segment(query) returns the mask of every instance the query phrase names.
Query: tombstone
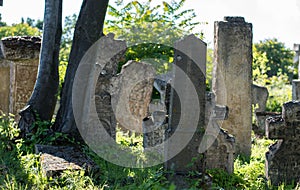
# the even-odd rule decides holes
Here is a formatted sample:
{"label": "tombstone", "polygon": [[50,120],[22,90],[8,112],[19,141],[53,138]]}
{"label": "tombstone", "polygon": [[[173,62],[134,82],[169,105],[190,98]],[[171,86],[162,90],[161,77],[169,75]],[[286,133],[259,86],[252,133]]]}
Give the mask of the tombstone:
{"label": "tombstone", "polygon": [[113,97],[113,104],[117,106],[115,112],[116,118],[118,122],[121,129],[126,130],[133,132],[139,133],[143,133],[142,122],[144,118],[148,116],[148,107],[151,100],[152,94],[153,84],[155,73],[155,68],[151,65],[146,63],[133,61],[129,61],[129,62],[122,66],[121,74],[112,80],[114,80],[113,84],[114,88],[110,91]]}
{"label": "tombstone", "polygon": [[174,62],[173,68],[175,73],[172,85],[170,101],[169,118],[169,124],[167,129],[165,145],[165,169],[168,171],[172,171],[173,175],[168,176],[170,181],[173,181],[179,188],[184,186],[187,184],[183,180],[182,175],[186,175],[192,171],[203,172],[203,154],[198,153],[198,150],[203,134],[205,126],[205,91],[206,87],[205,83],[206,63],[206,44],[202,41],[193,35],[190,35],[175,43]]}
{"label": "tombstone", "polygon": [[266,134],[269,139],[277,140],[277,142],[269,147],[269,150],[266,154],[266,177],[270,180],[272,185],[278,185],[282,183],[289,184],[293,183],[296,184],[300,182],[300,117],[300,102],[294,101],[284,103],[281,117],[271,117],[266,120]]}
{"label": "tombstone", "polygon": [[[109,57],[109,60],[96,60],[96,65],[102,69],[96,83],[95,92],[95,101],[97,116],[96,116],[100,121],[103,126],[110,136],[114,139],[116,138],[116,127],[117,123],[112,103],[111,87],[113,78],[117,77],[118,66],[119,62],[124,56],[126,49],[126,42],[122,41],[114,40],[114,34],[108,34],[107,36],[102,38],[105,40],[105,46],[110,46],[110,50],[111,49],[119,53],[116,55],[105,55],[105,57]],[[90,133],[93,134],[92,130]]]}
{"label": "tombstone", "polygon": [[218,168],[228,172],[229,173],[233,173],[234,158],[235,150],[235,140],[233,136],[228,133],[219,127],[218,121],[222,122],[227,119],[228,115],[228,107],[224,106],[216,105],[215,101],[215,97],[213,93],[210,92],[206,94],[206,110],[205,121],[206,131],[204,136],[207,140],[207,144],[205,146],[203,151],[200,150],[199,152],[205,151],[205,169],[213,169]]}
{"label": "tombstone", "polygon": [[266,87],[260,86],[253,84],[252,85],[252,104],[253,104],[255,108],[254,113],[255,117],[256,125],[253,125],[253,128],[252,128],[255,133],[259,135],[264,135],[265,133],[265,121],[269,116],[273,116],[277,114],[276,113],[266,112],[266,106],[268,98],[269,95],[268,90]]}
{"label": "tombstone", "polygon": [[27,103],[30,97],[35,84],[37,73],[39,61],[39,55],[41,43],[41,39],[38,37],[10,37],[2,39],[4,48],[4,52],[5,58],[0,60],[0,77],[1,81],[0,98],[1,96],[0,105],[0,109],[4,111],[4,113],[10,113],[17,114]]}
{"label": "tombstone", "polygon": [[221,21],[215,22],[215,47],[212,89],[216,96],[216,103],[222,105],[227,105],[229,109],[228,119],[222,123],[222,127],[235,137],[236,143],[237,154],[242,154],[248,156],[251,154],[251,141],[252,119],[252,104],[251,99],[252,91],[251,87],[252,83],[252,24],[245,22],[244,18],[240,17],[225,17],[225,21]]}
{"label": "tombstone", "polygon": [[162,154],[163,152],[164,146],[163,148],[163,143],[165,139],[165,132],[167,125],[165,122],[166,118],[166,111],[162,110],[158,110],[151,113],[151,115],[143,119],[143,146],[145,150],[150,147],[153,147],[158,146],[160,147],[155,149],[161,151],[158,153]]}
{"label": "tombstone", "polygon": [[255,134],[260,136],[262,136],[260,137],[265,136],[266,132],[265,130],[266,126],[265,122],[267,118],[272,117],[276,117],[281,115],[281,113],[279,112],[269,112],[263,111],[265,112],[255,112],[256,125],[253,125],[253,130]]}
{"label": "tombstone", "polygon": [[293,80],[292,83],[292,99],[294,100],[298,100],[299,102],[300,98],[300,69],[299,71],[300,67],[300,58],[299,60],[300,54],[300,44],[294,44],[294,49],[295,53],[296,53],[294,58],[294,62],[299,62],[298,65],[298,79]]}
{"label": "tombstone", "polygon": [[95,172],[99,170],[99,168],[95,162],[79,150],[78,148],[69,146],[60,146],[42,145],[38,144],[36,145],[35,146],[35,150],[36,154],[41,154],[40,157],[41,168],[43,175],[44,175],[48,177],[54,177],[58,176],[65,170],[85,170],[89,173],[91,173]]}
{"label": "tombstone", "polygon": [[149,116],[143,120],[143,144],[144,148],[147,148],[157,146],[161,146],[157,150],[163,151],[164,148],[162,144],[166,138],[165,137],[166,130],[168,123],[169,108],[170,96],[171,86],[171,82],[173,78],[173,72],[169,70],[169,72],[155,76],[154,83],[154,88],[158,91],[160,95],[160,99],[158,101],[152,100],[149,106]]}

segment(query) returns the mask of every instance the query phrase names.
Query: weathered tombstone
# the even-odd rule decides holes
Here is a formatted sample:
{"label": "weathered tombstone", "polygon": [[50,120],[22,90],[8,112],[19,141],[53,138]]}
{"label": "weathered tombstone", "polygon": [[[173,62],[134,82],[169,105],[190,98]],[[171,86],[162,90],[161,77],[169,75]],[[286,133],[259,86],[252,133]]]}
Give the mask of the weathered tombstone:
{"label": "weathered tombstone", "polygon": [[114,80],[113,84],[114,88],[110,91],[113,97],[113,104],[117,106],[115,112],[116,118],[118,122],[121,129],[139,133],[143,132],[142,126],[142,122],[144,118],[148,116],[148,107],[151,100],[152,91],[153,87],[153,82],[155,74],[155,68],[151,65],[146,63],[133,61],[129,61],[129,62],[122,66],[121,72],[119,76],[113,79]]}
{"label": "weathered tombstone", "polygon": [[171,92],[169,125],[167,130],[165,146],[165,169],[168,171],[173,171],[175,175],[170,175],[170,180],[175,182],[180,187],[184,187],[186,183],[182,179],[181,175],[185,175],[192,171],[196,171],[201,172],[203,169],[203,154],[198,153],[198,149],[202,138],[205,125],[205,91],[206,87],[205,83],[206,63],[206,44],[202,41],[193,35],[189,35],[175,44],[174,62],[173,69],[175,69],[174,79],[172,81],[172,88]]}
{"label": "weathered tombstone", "polygon": [[[105,45],[110,46],[111,49],[115,50],[119,50],[119,53],[108,60],[106,60],[108,62],[104,62],[105,60],[96,60],[96,66],[103,67],[101,72],[96,83],[95,92],[95,101],[97,116],[103,126],[111,137],[115,139],[116,137],[116,127],[117,123],[113,109],[112,104],[112,97],[110,92],[113,78],[117,76],[118,66],[119,60],[123,58],[126,49],[126,45],[125,41],[117,41],[113,39],[115,35],[110,34],[104,39],[107,39]],[[109,58],[109,55],[105,56]],[[102,50],[97,50],[100,51]]]}
{"label": "weathered tombstone", "polygon": [[252,104],[254,105],[255,109],[254,111],[256,123],[252,128],[255,133],[259,135],[264,135],[265,133],[265,121],[269,116],[276,115],[276,113],[274,113],[266,112],[266,106],[268,98],[269,95],[268,90],[266,87],[260,86],[253,84],[252,85]]}
{"label": "weathered tombstone", "polygon": [[228,133],[219,127],[218,121],[222,122],[223,120],[227,119],[228,115],[228,108],[225,106],[216,105],[215,101],[215,97],[213,93],[210,92],[206,94],[206,105],[205,124],[206,128],[204,137],[207,141],[204,147],[200,147],[204,150],[203,151],[199,150],[199,152],[205,152],[205,169],[213,169],[218,168],[228,172],[229,173],[233,173],[233,169],[235,149],[235,140],[233,136]]}
{"label": "weathered tombstone", "polygon": [[1,83],[0,88],[0,115],[2,111],[6,116],[9,112],[10,93],[10,68],[11,62],[8,62],[10,61],[4,59],[5,57],[4,49],[1,40],[1,49],[0,68],[0,79]]}
{"label": "weathered tombstone", "polygon": [[[26,104],[32,92],[36,79],[39,61],[39,55],[41,40],[39,37],[11,37],[2,39],[5,54],[5,58],[0,61],[0,65],[1,79],[1,83],[0,96],[4,98],[0,102],[0,109],[7,113],[8,112],[15,114],[19,112]],[[6,98],[9,93],[9,99]]]}
{"label": "weathered tombstone", "polygon": [[164,123],[166,118],[166,112],[163,110],[158,110],[160,111],[156,111],[152,112],[150,116],[146,117],[143,121],[143,147],[146,148],[157,146],[159,146],[161,147],[156,149],[160,149],[161,152],[159,153],[163,153],[163,143],[165,139],[165,133],[166,125],[168,125]]}
{"label": "weathered tombstone", "polygon": [[295,55],[295,60],[293,61],[298,62],[299,62],[298,65],[298,79],[293,80],[292,83],[292,99],[294,100],[298,100],[299,102],[300,98],[300,72],[299,67],[300,69],[300,58],[299,60],[300,54],[300,44],[294,44],[294,50],[296,54]]}
{"label": "weathered tombstone", "polygon": [[255,112],[256,124],[258,125],[253,125],[253,130],[255,133],[256,134],[260,136],[265,136],[266,132],[265,130],[266,126],[265,122],[267,118],[272,117],[280,116],[282,114],[279,112],[269,112],[263,111],[265,112]]}
{"label": "weathered tombstone", "polygon": [[252,24],[245,22],[244,18],[240,17],[225,17],[225,21],[221,21],[215,22],[215,47],[212,89],[216,96],[216,103],[222,105],[227,105],[229,108],[229,112],[228,119],[222,123],[222,127],[235,137],[236,143],[237,153],[250,156],[251,150],[251,140],[252,118],[252,104],[251,99],[252,91],[251,87],[252,83]]}
{"label": "weathered tombstone", "polygon": [[143,120],[143,144],[144,148],[152,147],[156,146],[160,146],[160,150],[162,153],[164,148],[162,143],[164,142],[165,138],[165,131],[167,127],[168,123],[169,105],[170,100],[171,82],[173,78],[173,72],[169,71],[169,72],[155,76],[154,82],[154,86],[160,94],[160,98],[158,101],[152,100],[149,106],[149,111],[150,115]]}
{"label": "weathered tombstone", "polygon": [[63,172],[65,170],[85,170],[90,173],[94,172],[99,170],[99,168],[94,161],[87,156],[78,149],[78,148],[66,146],[59,146],[41,145],[37,144],[36,146],[35,144],[35,150],[36,154],[41,154],[40,156],[40,160],[42,172],[45,176],[49,177],[53,177],[57,176]]}
{"label": "weathered tombstone", "polygon": [[279,139],[277,142],[269,147],[269,150],[266,154],[266,175],[273,185],[278,185],[282,183],[289,184],[293,183],[296,184],[300,182],[300,102],[292,101],[284,104],[281,117],[271,117],[266,120],[266,134],[268,138],[273,139]]}

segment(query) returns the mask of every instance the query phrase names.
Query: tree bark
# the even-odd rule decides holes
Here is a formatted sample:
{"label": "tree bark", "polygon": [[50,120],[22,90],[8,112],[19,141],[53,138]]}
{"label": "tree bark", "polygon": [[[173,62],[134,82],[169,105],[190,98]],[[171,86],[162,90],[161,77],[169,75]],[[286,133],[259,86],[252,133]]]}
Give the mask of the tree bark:
{"label": "tree bark", "polygon": [[51,121],[54,111],[57,99],[57,94],[59,82],[59,76],[58,72],[60,44],[62,32],[62,0],[45,0],[44,26],[41,51],[37,78],[33,92],[28,102],[26,107],[20,112],[21,118],[19,122],[19,126],[23,135],[27,132],[29,132],[32,125],[35,120],[39,119],[43,121]]}
{"label": "tree bark", "polygon": [[80,12],[75,28],[72,46],[65,78],[61,98],[60,106],[53,129],[55,131],[64,133],[78,140],[82,139],[81,138],[77,129],[73,113],[72,102],[72,90],[74,78],[79,64],[82,58],[87,51],[103,34],[103,27],[107,8],[109,0],[83,0]]}

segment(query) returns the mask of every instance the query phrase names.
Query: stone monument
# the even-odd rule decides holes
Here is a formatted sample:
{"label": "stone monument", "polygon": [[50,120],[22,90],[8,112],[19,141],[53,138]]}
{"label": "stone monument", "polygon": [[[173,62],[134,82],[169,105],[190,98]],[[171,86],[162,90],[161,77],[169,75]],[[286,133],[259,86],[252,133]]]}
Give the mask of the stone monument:
{"label": "stone monument", "polygon": [[206,87],[205,83],[206,63],[206,44],[202,41],[193,35],[190,35],[175,43],[174,63],[173,67],[175,76],[172,81],[172,85],[170,101],[169,115],[169,124],[167,129],[165,145],[165,169],[172,172],[174,175],[169,175],[169,180],[174,182],[178,188],[182,188],[186,187],[186,182],[182,180],[182,175],[186,175],[192,171],[203,172],[204,168],[203,153],[198,152],[199,147],[205,128],[205,91]]}
{"label": "stone monument", "polygon": [[284,103],[282,111],[282,116],[276,117],[271,117],[266,120],[266,134],[268,138],[273,139],[278,141],[269,147],[269,150],[266,154],[266,177],[270,180],[272,185],[278,185],[282,183],[289,184],[293,183],[296,184],[300,182],[300,117],[300,102],[294,101]]}
{"label": "stone monument", "polygon": [[212,89],[216,96],[216,103],[222,105],[227,105],[229,109],[228,119],[222,123],[222,127],[235,137],[236,143],[237,154],[241,154],[250,156],[251,152],[251,141],[252,119],[252,103],[251,99],[252,89],[251,87],[252,83],[252,24],[245,22],[244,18],[240,17],[225,17],[225,21],[221,21],[215,22],[215,31],[214,44],[215,48],[214,56]]}
{"label": "stone monument", "polygon": [[41,39],[38,37],[10,37],[2,39],[4,50],[3,57],[0,61],[0,77],[1,81],[0,94],[1,99],[0,102],[0,108],[5,114],[10,113],[17,114],[26,104],[30,97],[35,84],[37,73],[39,61],[39,55],[41,43]]}
{"label": "stone monument", "polygon": [[300,54],[300,44],[294,44],[294,50],[296,54],[295,55],[294,60],[295,62],[299,62],[298,65],[298,79],[293,80],[292,83],[292,99],[294,100],[298,100],[299,102],[300,98],[300,69],[299,71],[300,67],[300,58],[299,60]]}

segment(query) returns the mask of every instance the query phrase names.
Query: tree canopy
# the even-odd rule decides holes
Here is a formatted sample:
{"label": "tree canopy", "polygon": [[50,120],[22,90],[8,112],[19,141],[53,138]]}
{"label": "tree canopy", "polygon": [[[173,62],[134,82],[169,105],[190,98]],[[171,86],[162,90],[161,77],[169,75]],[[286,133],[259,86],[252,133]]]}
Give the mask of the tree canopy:
{"label": "tree canopy", "polygon": [[[253,54],[254,62],[253,60],[254,81],[262,77],[265,79],[284,75],[288,77],[289,81],[290,81],[297,76],[297,65],[293,62],[294,52],[286,47],[284,43],[279,41],[275,38],[271,39],[266,39],[255,44],[254,43]],[[268,83],[268,81],[265,82]]]}
{"label": "tree canopy", "polygon": [[138,1],[132,1],[126,4],[125,4],[123,0],[118,0],[115,7],[110,5],[108,8],[108,13],[105,25],[104,33],[115,33],[116,38],[126,40],[129,47],[126,55],[126,59],[120,66],[129,60],[145,60],[155,66],[157,71],[160,73],[170,69],[171,63],[173,60],[173,53],[174,55],[173,46],[174,42],[186,35],[194,32],[197,36],[201,38],[203,37],[203,33],[195,31],[195,27],[201,23],[195,21],[196,14],[193,9],[184,9],[185,0],[175,1],[168,3],[164,1],[159,4],[151,0],[142,3]]}

